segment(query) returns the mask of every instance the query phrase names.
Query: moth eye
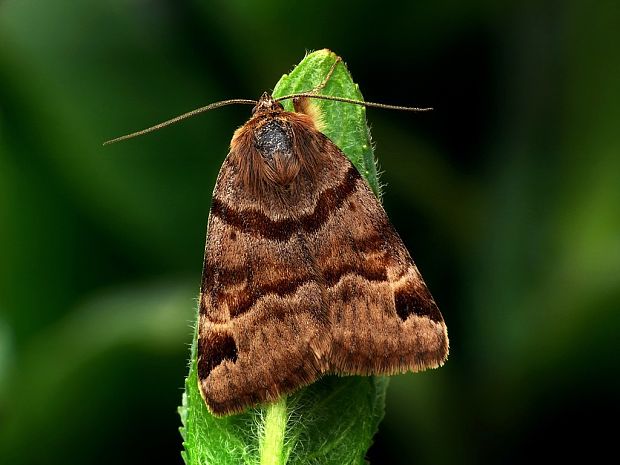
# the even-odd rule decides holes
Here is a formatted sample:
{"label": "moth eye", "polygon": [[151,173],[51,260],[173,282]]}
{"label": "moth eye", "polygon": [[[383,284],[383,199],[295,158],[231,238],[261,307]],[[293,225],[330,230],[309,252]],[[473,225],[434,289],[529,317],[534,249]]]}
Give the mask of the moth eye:
{"label": "moth eye", "polygon": [[200,379],[206,379],[213,369],[214,369],[227,359],[234,363],[237,359],[237,347],[233,337],[229,333],[213,331],[200,339],[199,344],[198,374]]}

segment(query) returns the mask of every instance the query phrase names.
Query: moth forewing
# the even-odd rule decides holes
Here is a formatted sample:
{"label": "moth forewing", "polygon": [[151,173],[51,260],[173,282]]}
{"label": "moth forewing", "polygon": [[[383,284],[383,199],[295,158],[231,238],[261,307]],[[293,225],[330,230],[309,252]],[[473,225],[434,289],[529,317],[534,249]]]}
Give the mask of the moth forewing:
{"label": "moth forewing", "polygon": [[218,416],[238,412],[256,404],[271,401],[313,382],[326,373],[349,374],[391,374],[439,366],[448,354],[448,338],[443,318],[404,245],[369,186],[337,146],[319,131],[317,110],[300,100],[295,103],[296,110],[311,109],[306,113],[284,111],[281,104],[265,93],[255,107],[252,118],[234,134],[230,151],[218,175],[210,214],[201,290],[198,329],[198,374],[200,391],[210,410]]}

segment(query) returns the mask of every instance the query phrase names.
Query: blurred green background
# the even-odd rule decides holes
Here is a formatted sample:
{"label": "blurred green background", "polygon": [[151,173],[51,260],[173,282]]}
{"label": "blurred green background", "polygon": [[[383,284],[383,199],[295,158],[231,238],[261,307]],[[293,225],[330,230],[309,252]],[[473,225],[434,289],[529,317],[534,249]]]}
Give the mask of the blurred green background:
{"label": "blurred green background", "polygon": [[211,102],[229,98],[257,98],[303,57],[305,51],[327,47],[342,55],[367,100],[436,108],[430,115],[367,110],[385,187],[384,205],[413,255],[447,320],[452,354],[443,369],[394,378],[388,393],[386,417],[368,457],[376,464],[525,463],[601,456],[615,450],[615,432],[605,424],[618,420],[618,331],[620,327],[620,124],[619,9],[616,1],[468,2],[344,2],[116,0],[15,0],[0,2],[0,464],[66,464],[181,463],[177,409],[185,375],[211,191],[234,129],[249,117],[249,107],[221,109],[149,136],[102,149],[101,142]]}

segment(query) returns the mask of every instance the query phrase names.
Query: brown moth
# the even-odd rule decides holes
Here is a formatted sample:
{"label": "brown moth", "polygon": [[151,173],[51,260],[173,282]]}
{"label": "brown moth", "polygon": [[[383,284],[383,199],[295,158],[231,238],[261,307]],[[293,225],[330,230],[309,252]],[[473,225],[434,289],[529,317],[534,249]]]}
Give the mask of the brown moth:
{"label": "brown moth", "polygon": [[[371,103],[317,94],[331,76],[339,57],[323,82],[309,93],[295,94],[275,99],[265,92],[259,101],[237,99],[214,103],[146,129],[108,141],[103,145],[143,135],[208,110],[235,103],[255,105],[250,120],[235,132],[214,189],[206,241],[199,306],[197,364],[199,390],[210,411],[216,415],[234,414],[256,404],[273,401],[317,380],[324,374],[353,375],[389,375],[441,366],[448,354],[447,330],[442,315],[402,241],[366,181],[338,147],[320,131],[320,113],[309,99],[326,99],[373,107],[419,111],[427,110]],[[285,111],[279,101],[293,97],[294,112]]]}
{"label": "brown moth", "polygon": [[339,148],[317,128],[316,112],[304,97],[294,99],[295,112],[286,112],[280,103],[265,93],[254,107],[251,119],[234,133],[229,152],[217,177],[209,219],[199,306],[197,366],[200,392],[211,412],[219,416],[239,412],[252,405],[272,401],[320,378],[323,374],[356,375],[387,375],[441,366],[448,354],[447,330],[441,314],[412,259],[371,188]]}

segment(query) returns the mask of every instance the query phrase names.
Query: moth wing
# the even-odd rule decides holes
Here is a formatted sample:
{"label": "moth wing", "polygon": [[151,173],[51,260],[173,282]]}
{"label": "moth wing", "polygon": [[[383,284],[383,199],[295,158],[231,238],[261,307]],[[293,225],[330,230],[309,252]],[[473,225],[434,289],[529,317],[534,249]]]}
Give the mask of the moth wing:
{"label": "moth wing", "polygon": [[312,249],[326,284],[326,299],[332,324],[331,343],[328,356],[330,372],[342,374],[392,374],[410,371],[417,371],[441,365],[447,356],[448,350],[447,330],[442,315],[401,239],[390,223],[386,213],[366,182],[336,145],[327,139],[325,146],[337,172],[343,173],[340,192],[344,194],[333,207],[331,213],[312,241]]}
{"label": "moth wing", "polygon": [[329,323],[315,265],[307,251],[302,235],[295,232],[296,224],[274,224],[265,211],[242,185],[241,175],[229,155],[222,166],[214,192],[208,227],[200,300],[197,367],[200,391],[209,409],[219,415],[240,412],[248,406],[271,401],[317,379],[326,368],[321,356],[326,350]]}

